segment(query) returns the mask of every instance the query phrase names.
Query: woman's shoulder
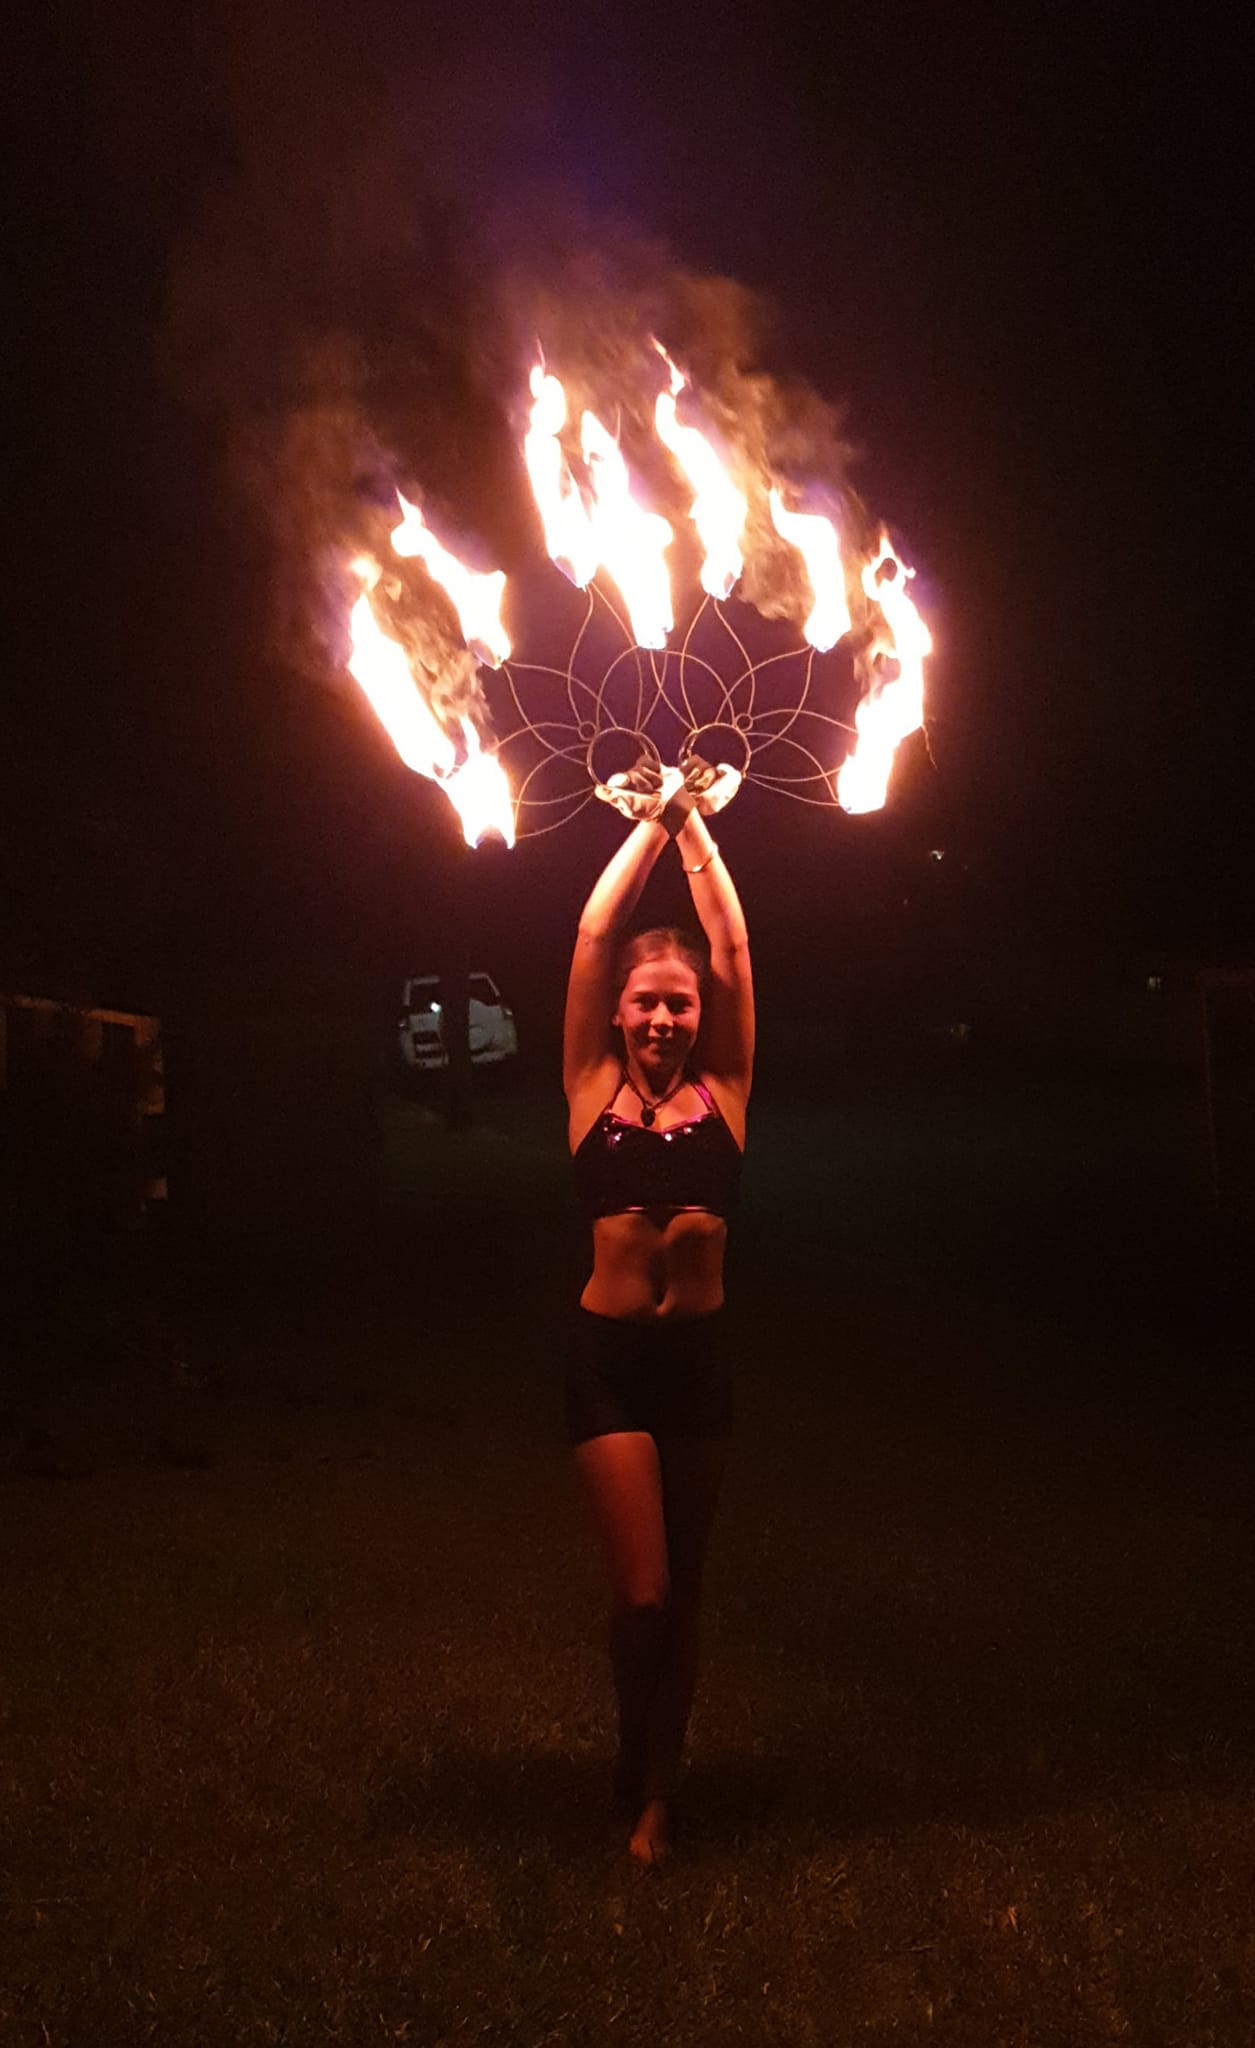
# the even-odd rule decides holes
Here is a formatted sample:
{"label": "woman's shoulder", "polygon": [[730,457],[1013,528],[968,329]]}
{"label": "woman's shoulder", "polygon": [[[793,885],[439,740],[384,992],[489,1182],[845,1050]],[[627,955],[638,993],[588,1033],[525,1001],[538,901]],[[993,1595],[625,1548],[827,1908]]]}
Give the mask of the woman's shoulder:
{"label": "woman's shoulder", "polygon": [[730,1081],[724,1077],[703,1070],[692,1077],[699,1092],[711,1102],[729,1128],[739,1148],[743,1150],[745,1144],[749,1085]]}
{"label": "woman's shoulder", "polygon": [[570,1149],[573,1154],[603,1112],[617,1096],[622,1070],[617,1058],[610,1054],[574,1076],[568,1077],[565,1088],[569,1119],[569,1139]]}

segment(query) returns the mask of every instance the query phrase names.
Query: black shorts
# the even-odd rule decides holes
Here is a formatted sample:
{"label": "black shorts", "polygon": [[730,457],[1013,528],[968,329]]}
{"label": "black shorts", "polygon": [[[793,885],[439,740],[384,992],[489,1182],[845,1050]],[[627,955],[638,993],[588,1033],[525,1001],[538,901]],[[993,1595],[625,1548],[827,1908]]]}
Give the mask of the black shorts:
{"label": "black shorts", "polygon": [[658,1438],[669,1435],[718,1438],[730,1434],[733,1412],[733,1377],[727,1350],[723,1310],[690,1320],[655,1323],[606,1318],[580,1308],[569,1336],[564,1387],[567,1434],[572,1445],[615,1432],[644,1431]]}

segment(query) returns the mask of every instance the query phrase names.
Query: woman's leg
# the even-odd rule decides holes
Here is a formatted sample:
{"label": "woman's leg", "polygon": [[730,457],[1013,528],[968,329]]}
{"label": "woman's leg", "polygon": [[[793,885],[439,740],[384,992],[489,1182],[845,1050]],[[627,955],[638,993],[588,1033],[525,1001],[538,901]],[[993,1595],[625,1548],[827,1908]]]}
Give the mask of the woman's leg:
{"label": "woman's leg", "polygon": [[696,1683],[702,1574],[728,1453],[727,1438],[668,1437],[659,1446],[670,1588],[652,1698],[649,1702],[643,1808],[632,1843],[633,1852],[641,1861],[656,1861],[668,1848],[667,1810],[674,1793]]}
{"label": "woman's leg", "polygon": [[633,1816],[640,1808],[647,1750],[650,1708],[657,1685],[664,1648],[670,1586],[660,1458],[654,1438],[645,1432],[621,1431],[594,1437],[576,1447],[576,1459],[593,1519],[606,1560],[611,1586],[610,1655],[618,1708],[620,1752],[616,1773],[616,1791],[632,1802]]}

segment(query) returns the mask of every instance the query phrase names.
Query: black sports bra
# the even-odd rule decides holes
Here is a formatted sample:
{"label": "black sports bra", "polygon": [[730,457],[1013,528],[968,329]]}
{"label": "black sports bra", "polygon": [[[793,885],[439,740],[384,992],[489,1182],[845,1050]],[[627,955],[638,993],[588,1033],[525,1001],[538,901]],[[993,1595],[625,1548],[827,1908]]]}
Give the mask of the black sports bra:
{"label": "black sports bra", "polygon": [[707,1107],[706,1114],[660,1131],[617,1117],[609,1106],[597,1118],[572,1156],[579,1204],[590,1219],[656,1209],[703,1211],[727,1218],[734,1212],[738,1197],[742,1159],[741,1149],[707,1089],[699,1081],[692,1084]]}

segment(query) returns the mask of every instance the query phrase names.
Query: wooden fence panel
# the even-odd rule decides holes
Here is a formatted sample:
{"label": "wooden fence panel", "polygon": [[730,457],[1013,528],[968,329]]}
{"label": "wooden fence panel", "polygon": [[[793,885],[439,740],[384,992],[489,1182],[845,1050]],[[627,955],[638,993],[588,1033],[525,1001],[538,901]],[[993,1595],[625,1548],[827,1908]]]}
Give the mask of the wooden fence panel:
{"label": "wooden fence panel", "polygon": [[0,1222],[7,1231],[65,1232],[140,1224],[166,1200],[163,1081],[160,1020],[154,1016],[66,1004],[45,998],[0,993],[0,1191]]}

